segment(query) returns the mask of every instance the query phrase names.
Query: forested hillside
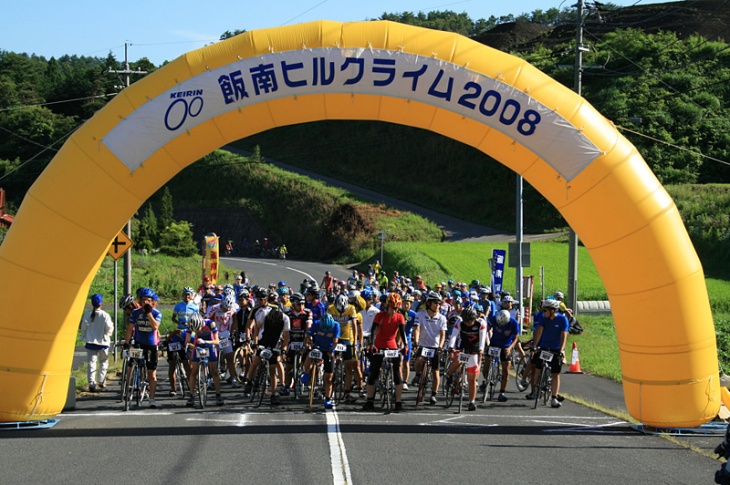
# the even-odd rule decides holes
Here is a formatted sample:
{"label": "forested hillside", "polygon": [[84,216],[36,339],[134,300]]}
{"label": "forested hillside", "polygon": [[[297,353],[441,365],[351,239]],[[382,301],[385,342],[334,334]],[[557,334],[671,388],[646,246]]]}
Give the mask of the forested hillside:
{"label": "forested hillside", "polygon": [[[584,56],[583,95],[633,142],[664,184],[730,183],[730,47],[724,39],[728,32],[728,10],[721,1],[691,1],[620,8],[607,4],[590,4],[584,16],[586,51]],[[322,122],[273,130],[239,142],[248,149],[260,146],[262,155],[310,168],[476,222],[511,230],[514,219],[514,174],[480,152],[429,132],[408,127],[366,122]],[[115,57],[96,58],[68,55],[57,59],[4,51],[0,44],[0,185],[6,189],[11,211],[68,136],[119,91],[122,81],[107,71],[123,67]],[[385,13],[380,18],[457,32],[522,57],[567,86],[573,87],[576,13],[573,7],[498,18],[472,19],[467,14],[444,11],[414,14],[409,12]],[[526,186],[525,230],[536,232],[565,226],[559,215],[538,193]],[[702,217],[694,216],[692,236],[699,248],[707,246],[699,238],[711,233],[713,244],[730,239],[721,214],[716,212]],[[131,69],[152,72],[158,68],[144,58],[131,62]],[[213,179],[225,175],[214,167],[205,175]],[[222,35],[222,39],[243,31],[244,25]],[[186,208],[195,209],[196,200],[185,200]],[[260,220],[260,227],[271,227],[271,221]],[[711,230],[698,228],[702,220]],[[244,209],[257,214],[253,204]]]}

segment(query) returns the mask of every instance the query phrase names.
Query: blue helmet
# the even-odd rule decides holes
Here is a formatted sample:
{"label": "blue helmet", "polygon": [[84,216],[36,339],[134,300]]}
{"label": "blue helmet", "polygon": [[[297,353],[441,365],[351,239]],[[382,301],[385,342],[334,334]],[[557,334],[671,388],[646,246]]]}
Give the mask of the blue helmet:
{"label": "blue helmet", "polygon": [[138,290],[138,296],[140,299],[145,298],[149,298],[154,299],[155,295],[154,291],[149,288],[143,287]]}
{"label": "blue helmet", "polygon": [[319,322],[319,329],[325,333],[331,330],[335,327],[337,323],[334,319],[329,313],[325,312],[321,318]]}

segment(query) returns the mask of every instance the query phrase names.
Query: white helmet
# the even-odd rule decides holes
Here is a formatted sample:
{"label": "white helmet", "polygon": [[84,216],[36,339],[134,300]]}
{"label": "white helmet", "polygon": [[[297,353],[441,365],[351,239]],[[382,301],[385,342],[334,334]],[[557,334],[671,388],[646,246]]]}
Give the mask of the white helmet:
{"label": "white helmet", "polygon": [[496,314],[495,318],[496,322],[499,326],[503,326],[507,325],[510,321],[511,319],[510,312],[507,310],[501,310]]}

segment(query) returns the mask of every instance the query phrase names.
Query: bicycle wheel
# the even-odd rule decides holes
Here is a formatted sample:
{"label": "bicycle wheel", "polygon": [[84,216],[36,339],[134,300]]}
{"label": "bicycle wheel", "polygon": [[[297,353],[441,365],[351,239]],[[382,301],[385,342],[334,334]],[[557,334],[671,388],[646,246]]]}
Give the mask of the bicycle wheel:
{"label": "bicycle wheel", "polygon": [[424,400],[429,379],[430,373],[430,361],[426,360],[423,367],[420,380],[418,382],[418,389],[416,397],[416,408],[418,404]]}
{"label": "bicycle wheel", "polygon": [[[258,388],[259,398],[258,403],[255,407],[259,407],[262,405],[264,397],[266,390],[268,378],[266,374],[267,374],[268,370],[268,364],[258,368],[258,376],[256,386]],[[260,364],[260,367],[263,363],[263,360]]]}
{"label": "bicycle wheel", "polygon": [[385,381],[384,392],[384,400],[385,398],[384,408],[387,412],[391,412],[393,407],[395,398],[394,397],[395,392],[393,378],[393,364],[391,363],[387,369]]}
{"label": "bicycle wheel", "polygon": [[297,356],[295,360],[294,365],[292,370],[293,378],[293,388],[296,400],[303,396],[305,391],[305,387],[301,380],[301,378],[304,373],[302,367],[302,361],[300,356]]}
{"label": "bicycle wheel", "polygon": [[456,395],[456,390],[457,386],[460,382],[460,375],[451,375],[451,382],[449,382],[447,377],[447,382],[444,386],[445,398],[445,407],[448,408],[453,404],[454,399]]}
{"label": "bicycle wheel", "polygon": [[547,386],[547,380],[549,377],[549,366],[542,365],[542,370],[536,391],[535,396],[534,409],[536,409],[540,398],[544,395],[545,389],[546,384]]}
{"label": "bicycle wheel", "polygon": [[126,398],[127,394],[128,387],[127,376],[127,370],[129,366],[129,358],[123,358],[121,376],[120,382],[121,396],[121,401],[124,402]]}
{"label": "bicycle wheel", "polygon": [[501,382],[501,364],[499,360],[495,359],[490,368],[490,372],[488,380],[487,393],[488,391],[488,397],[490,401],[494,399],[494,395],[496,390],[496,386]]}
{"label": "bicycle wheel", "polygon": [[132,361],[126,366],[127,374],[123,380],[123,410],[128,412],[130,405],[131,401],[134,395],[134,388],[135,384],[134,377],[136,373],[136,363]]}
{"label": "bicycle wheel", "polygon": [[136,404],[138,408],[141,407],[141,403],[143,399],[143,389],[142,374],[143,370],[139,364],[135,367],[134,380],[134,392]]}
{"label": "bicycle wheel", "polygon": [[309,411],[312,411],[313,404],[313,400],[315,392],[318,369],[317,363],[313,363],[312,366],[311,377],[309,385],[310,385],[309,394]]}
{"label": "bicycle wheel", "polygon": [[[490,378],[494,364],[494,358],[490,357],[484,361],[486,361],[483,371],[483,381],[482,385],[484,388],[482,400],[483,403],[486,403],[487,399],[491,400],[490,391]],[[489,364],[487,367],[487,363]]]}
{"label": "bicycle wheel", "polygon": [[204,361],[200,361],[197,374],[196,385],[198,405],[202,408],[204,408],[207,400],[206,398],[207,394],[207,378],[206,374],[205,369],[207,365]]}
{"label": "bicycle wheel", "polygon": [[234,355],[234,366],[237,376],[245,376],[248,370],[250,364],[248,355],[244,347],[239,347],[236,351]]}
{"label": "bicycle wheel", "polygon": [[515,381],[516,387],[519,392],[524,392],[529,386],[529,384],[524,386],[522,384],[522,379],[525,378],[524,374],[526,363],[524,359],[521,359],[516,362],[514,366],[515,374]]}
{"label": "bicycle wheel", "polygon": [[333,378],[334,394],[335,402],[340,403],[344,398],[345,389],[344,380],[344,363],[342,359],[338,358],[335,363],[335,366]]}
{"label": "bicycle wheel", "polygon": [[[543,405],[547,405],[549,401],[552,394],[551,392],[552,382],[552,378],[550,374],[548,372],[548,376],[545,382],[543,398]],[[549,367],[544,370],[549,371]]]}
{"label": "bicycle wheel", "polygon": [[461,413],[462,410],[464,394],[468,391],[465,389],[466,385],[466,376],[465,365],[462,365],[461,375],[459,382],[459,398],[458,413]]}
{"label": "bicycle wheel", "polygon": [[183,363],[177,356],[175,359],[174,375],[175,379],[175,391],[181,398],[185,398],[186,392],[189,392],[187,379],[187,375]]}

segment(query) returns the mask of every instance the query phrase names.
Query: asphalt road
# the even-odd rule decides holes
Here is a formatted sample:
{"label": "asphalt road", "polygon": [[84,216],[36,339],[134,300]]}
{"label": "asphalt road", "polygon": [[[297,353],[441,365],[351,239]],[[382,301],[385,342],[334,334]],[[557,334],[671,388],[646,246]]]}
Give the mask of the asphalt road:
{"label": "asphalt road", "polygon": [[[52,483],[56,484],[115,483],[255,483],[259,484],[328,483],[488,483],[600,484],[604,483],[663,484],[711,483],[719,462],[660,436],[642,434],[620,419],[574,402],[573,397],[601,404],[604,408],[621,411],[623,400],[621,385],[589,375],[563,375],[562,390],[569,397],[558,410],[540,404],[535,410],[510,381],[507,391],[508,402],[479,403],[476,411],[459,413],[443,404],[415,406],[415,391],[405,391],[403,413],[361,412],[362,399],[353,405],[339,404],[334,411],[325,412],[320,400],[311,414],[306,403],[287,396],[280,407],[256,406],[238,389],[223,385],[224,406],[188,409],[180,397],[170,397],[164,358],[159,369],[158,409],[150,409],[147,402],[124,413],[114,381],[104,393],[79,395],[76,409],[62,413],[53,428],[33,430],[5,430],[0,433],[0,484]],[[307,275],[319,280],[327,268],[344,276],[348,269],[319,264],[228,258],[227,265],[244,269],[255,284],[283,280],[295,287]],[[721,437],[704,436],[682,440],[709,450],[721,441]]]}

